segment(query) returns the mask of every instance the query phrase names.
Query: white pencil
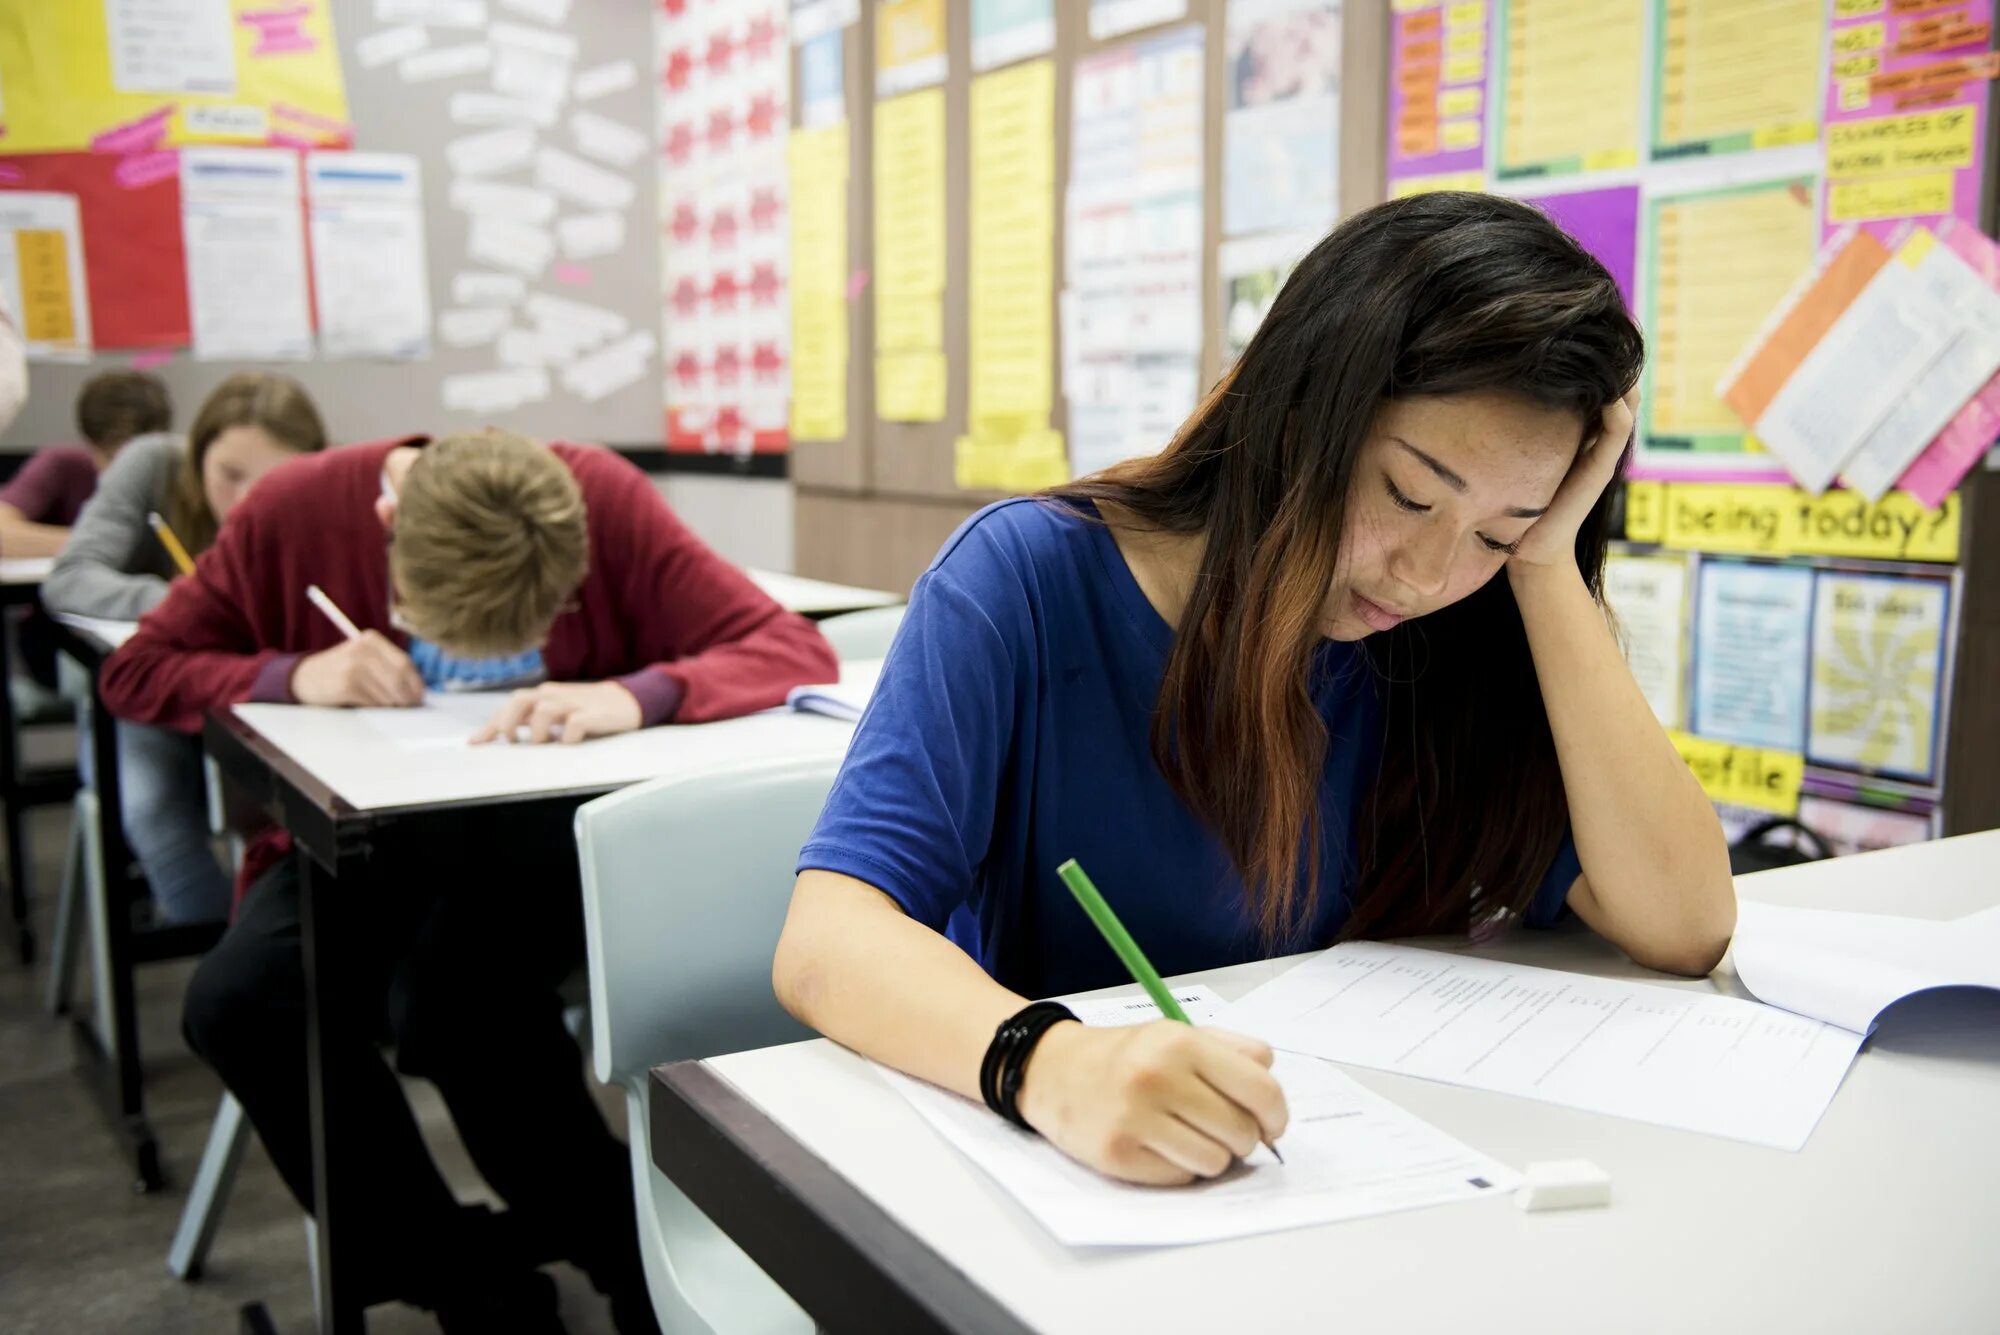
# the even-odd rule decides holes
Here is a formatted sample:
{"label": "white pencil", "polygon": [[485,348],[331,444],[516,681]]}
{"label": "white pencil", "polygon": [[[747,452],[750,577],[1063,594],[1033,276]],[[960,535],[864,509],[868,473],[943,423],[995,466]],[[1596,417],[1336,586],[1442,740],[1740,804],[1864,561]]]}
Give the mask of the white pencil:
{"label": "white pencil", "polygon": [[325,592],[316,585],[309,585],[306,592],[308,598],[343,634],[349,640],[359,639],[362,633]]}

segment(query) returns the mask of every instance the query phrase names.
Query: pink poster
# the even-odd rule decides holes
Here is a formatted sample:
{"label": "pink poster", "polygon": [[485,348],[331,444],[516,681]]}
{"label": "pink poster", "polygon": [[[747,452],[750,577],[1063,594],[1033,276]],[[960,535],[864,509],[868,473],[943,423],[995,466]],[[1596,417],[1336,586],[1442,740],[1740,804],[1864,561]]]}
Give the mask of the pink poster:
{"label": "pink poster", "polygon": [[1390,111],[1387,175],[1393,195],[1398,182],[1413,177],[1459,176],[1478,179],[1443,181],[1436,184],[1480,189],[1485,155],[1483,132],[1487,109],[1491,7],[1431,2],[1397,5],[1392,17]]}
{"label": "pink poster", "polygon": [[1884,238],[1897,223],[1910,218],[1933,227],[1947,216],[1978,226],[1991,81],[2000,70],[2000,57],[1990,53],[1994,0],[1890,0],[1862,17],[1832,19],[1825,133],[1827,168],[1823,210],[1824,235],[1855,222]]}

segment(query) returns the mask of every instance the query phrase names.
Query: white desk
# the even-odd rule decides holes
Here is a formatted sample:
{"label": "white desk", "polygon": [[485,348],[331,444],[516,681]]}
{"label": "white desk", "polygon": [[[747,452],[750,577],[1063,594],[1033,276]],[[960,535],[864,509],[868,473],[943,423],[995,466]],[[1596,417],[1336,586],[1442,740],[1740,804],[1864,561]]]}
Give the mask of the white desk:
{"label": "white desk", "polygon": [[51,572],[55,561],[54,557],[33,558],[0,558],[0,584],[39,586]]}
{"label": "white desk", "polygon": [[847,612],[900,605],[907,601],[906,596],[892,592],[843,585],[794,575],[749,568],[746,573],[766,594],[789,610],[809,617],[820,618]]}
{"label": "white desk", "polygon": [[[939,1137],[855,1055],[822,1040],[658,1069],[652,1083],[655,1159],[677,1181],[692,1166],[711,1190],[732,1172],[738,1200],[695,1198],[822,1321],[841,1310],[836,1291],[873,1305],[925,1288],[911,1329],[1084,1333],[1357,1331],[1568,1332],[1963,1332],[2000,1330],[2000,1145],[2000,1006],[1918,997],[1888,1019],[1866,1047],[1805,1151],[1791,1154],[1523,1100],[1356,1069],[1350,1074],[1465,1141],[1517,1167],[1541,1159],[1589,1157],[1612,1173],[1614,1202],[1608,1209],[1529,1215],[1500,1198],[1191,1248],[1097,1252],[1065,1250]],[[2000,902],[2000,831],[1744,878],[1743,895],[1776,902],[1949,919]],[[1525,963],[1660,981],[1581,929],[1521,934],[1484,953]],[[737,1119],[704,1146],[706,1168],[674,1163],[663,1120],[684,1135],[718,1107],[703,1084]],[[1288,966],[1276,961],[1191,976],[1233,999]],[[797,1259],[814,1253],[875,1274],[833,1290],[829,1264]],[[1726,966],[1714,979],[1679,984],[1745,995]]]}

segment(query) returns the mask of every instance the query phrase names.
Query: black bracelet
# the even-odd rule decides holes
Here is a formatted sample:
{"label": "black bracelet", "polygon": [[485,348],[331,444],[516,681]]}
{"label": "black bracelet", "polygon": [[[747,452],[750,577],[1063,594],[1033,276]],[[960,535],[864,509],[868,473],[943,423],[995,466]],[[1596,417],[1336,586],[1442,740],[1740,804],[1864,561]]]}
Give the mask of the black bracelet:
{"label": "black bracelet", "polygon": [[1028,1058],[1048,1029],[1063,1021],[1076,1019],[1075,1014],[1059,1002],[1034,1002],[998,1025],[982,1061],[979,1081],[982,1097],[989,1108],[1018,1127],[1032,1130],[1019,1111],[1018,1098]]}

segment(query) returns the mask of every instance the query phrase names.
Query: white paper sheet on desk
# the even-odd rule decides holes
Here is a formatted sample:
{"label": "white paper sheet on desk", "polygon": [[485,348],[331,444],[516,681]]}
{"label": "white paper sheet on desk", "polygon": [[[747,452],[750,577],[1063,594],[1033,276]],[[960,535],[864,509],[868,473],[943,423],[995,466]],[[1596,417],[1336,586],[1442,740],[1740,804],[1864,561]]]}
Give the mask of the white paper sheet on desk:
{"label": "white paper sheet on desk", "polygon": [[1907,996],[1945,987],[1974,987],[2000,991],[2000,907],[1952,921],[1927,921],[1894,916],[1786,907],[1740,900],[1731,960],[1743,985],[1764,1002],[1862,1034],[1871,1033],[1884,1009]]}
{"label": "white paper sheet on desk", "polygon": [[[1046,1141],[999,1120],[986,1107],[886,1068],[877,1068],[950,1143],[987,1173],[1060,1241],[1075,1246],[1179,1245],[1245,1236],[1506,1193],[1519,1183],[1515,1174],[1358,1084],[1326,1062],[1281,1053],[1274,1069],[1286,1091],[1292,1121],[1282,1143],[1283,1165],[1262,1148],[1219,1180],[1180,1188],[1141,1187],[1112,1180],[1070,1159]],[[1142,997],[1072,1002],[1070,1007],[1089,1025],[1135,1024],[1159,1018],[1153,1003]],[[1205,986],[1176,990],[1176,998],[1195,1023],[1212,1019],[1222,1006]]]}
{"label": "white paper sheet on desk", "polygon": [[883,660],[875,659],[842,662],[839,682],[792,687],[787,696],[787,705],[795,710],[820,714],[857,724],[879,681]]}
{"label": "white paper sheet on desk", "polygon": [[1721,995],[1538,968],[1412,947],[1356,942],[1330,948],[1253,991],[1218,1018],[1224,1026],[1255,1035],[1286,1051],[1790,1150],[1801,1149],[1839,1086],[1862,1040],[1855,1033],[1770,1006]]}
{"label": "white paper sheet on desk", "polygon": [[110,648],[115,649],[121,646],[136,632],[138,622],[107,619],[68,613],[56,613],[55,620],[93,636]]}
{"label": "white paper sheet on desk", "polygon": [[0,582],[11,583],[38,583],[45,579],[52,570],[55,557],[34,557],[30,558],[0,558]]}
{"label": "white paper sheet on desk", "polygon": [[362,708],[351,711],[351,715],[378,737],[406,750],[419,750],[468,745],[470,737],[496,714],[509,696],[506,692],[432,692],[427,692],[423,705],[413,708]]}

